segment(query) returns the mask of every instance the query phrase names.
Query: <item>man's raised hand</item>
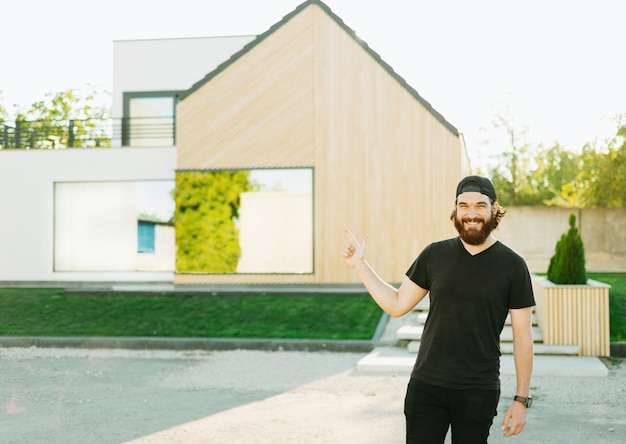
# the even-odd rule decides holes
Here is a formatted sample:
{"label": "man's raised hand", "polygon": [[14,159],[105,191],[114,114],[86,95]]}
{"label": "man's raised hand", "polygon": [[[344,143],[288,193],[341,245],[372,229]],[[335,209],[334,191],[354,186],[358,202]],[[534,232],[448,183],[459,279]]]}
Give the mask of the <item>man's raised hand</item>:
{"label": "man's raised hand", "polygon": [[345,229],[346,239],[344,242],[342,250],[342,256],[347,264],[353,267],[356,265],[357,261],[365,259],[364,258],[367,246],[367,234],[363,239],[362,243],[359,243],[353,233],[349,229]]}

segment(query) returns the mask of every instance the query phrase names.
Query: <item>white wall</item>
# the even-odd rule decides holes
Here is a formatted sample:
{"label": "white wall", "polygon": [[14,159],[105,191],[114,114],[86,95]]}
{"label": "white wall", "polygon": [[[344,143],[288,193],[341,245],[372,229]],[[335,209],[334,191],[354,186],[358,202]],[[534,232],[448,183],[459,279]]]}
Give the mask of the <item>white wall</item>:
{"label": "white wall", "polygon": [[159,180],[175,180],[176,150],[172,148],[101,148],[54,150],[0,150],[0,281],[173,281],[173,272],[156,273],[110,272],[54,272],[54,182],[77,182]]}
{"label": "white wall", "polygon": [[55,184],[54,195],[54,271],[134,271],[137,251],[137,219],[134,182],[60,182]]}
{"label": "white wall", "polygon": [[157,224],[155,228],[155,249],[154,253],[135,253],[135,269],[138,270],[170,271],[175,270],[176,260],[175,230],[173,226]]}
{"label": "white wall", "polygon": [[240,273],[313,273],[313,230],[312,197],[311,193],[265,192],[242,192],[239,214],[239,240],[241,248],[241,256],[236,270]]}
{"label": "white wall", "polygon": [[113,90],[113,105],[112,114],[114,118],[122,117],[123,106],[122,97],[124,92],[187,90],[228,59],[257,36],[229,36],[227,37],[208,37],[140,40],[122,40],[113,42],[114,57]]}

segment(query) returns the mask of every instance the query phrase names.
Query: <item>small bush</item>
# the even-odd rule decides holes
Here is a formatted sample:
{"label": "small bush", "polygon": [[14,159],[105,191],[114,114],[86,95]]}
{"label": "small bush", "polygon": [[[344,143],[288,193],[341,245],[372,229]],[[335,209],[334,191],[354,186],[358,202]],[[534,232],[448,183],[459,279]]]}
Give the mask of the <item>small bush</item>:
{"label": "small bush", "polygon": [[547,276],[548,280],[556,284],[587,284],[585,265],[585,255],[583,242],[576,226],[576,216],[572,213],[569,218],[569,223],[570,227],[567,233],[563,234],[557,243],[555,248],[555,252],[550,261]]}

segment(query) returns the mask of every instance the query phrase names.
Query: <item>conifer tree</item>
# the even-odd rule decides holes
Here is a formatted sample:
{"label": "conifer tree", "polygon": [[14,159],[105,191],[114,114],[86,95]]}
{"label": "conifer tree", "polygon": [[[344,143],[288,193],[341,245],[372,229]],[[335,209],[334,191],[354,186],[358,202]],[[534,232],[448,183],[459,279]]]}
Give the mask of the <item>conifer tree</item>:
{"label": "conifer tree", "polygon": [[570,227],[567,233],[563,234],[557,243],[555,248],[555,252],[550,261],[547,277],[550,281],[556,284],[586,284],[585,255],[583,242],[576,225],[576,216],[572,213],[569,218],[569,223]]}

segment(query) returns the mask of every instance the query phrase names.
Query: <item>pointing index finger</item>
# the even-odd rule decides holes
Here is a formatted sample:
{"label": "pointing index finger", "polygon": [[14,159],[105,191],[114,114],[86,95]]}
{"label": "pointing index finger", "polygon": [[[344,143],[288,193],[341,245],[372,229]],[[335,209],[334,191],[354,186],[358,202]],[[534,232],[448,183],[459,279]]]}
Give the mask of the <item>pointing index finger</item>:
{"label": "pointing index finger", "polygon": [[346,227],[345,232],[346,235],[353,244],[358,246],[359,244],[356,238],[352,232],[348,229]]}

